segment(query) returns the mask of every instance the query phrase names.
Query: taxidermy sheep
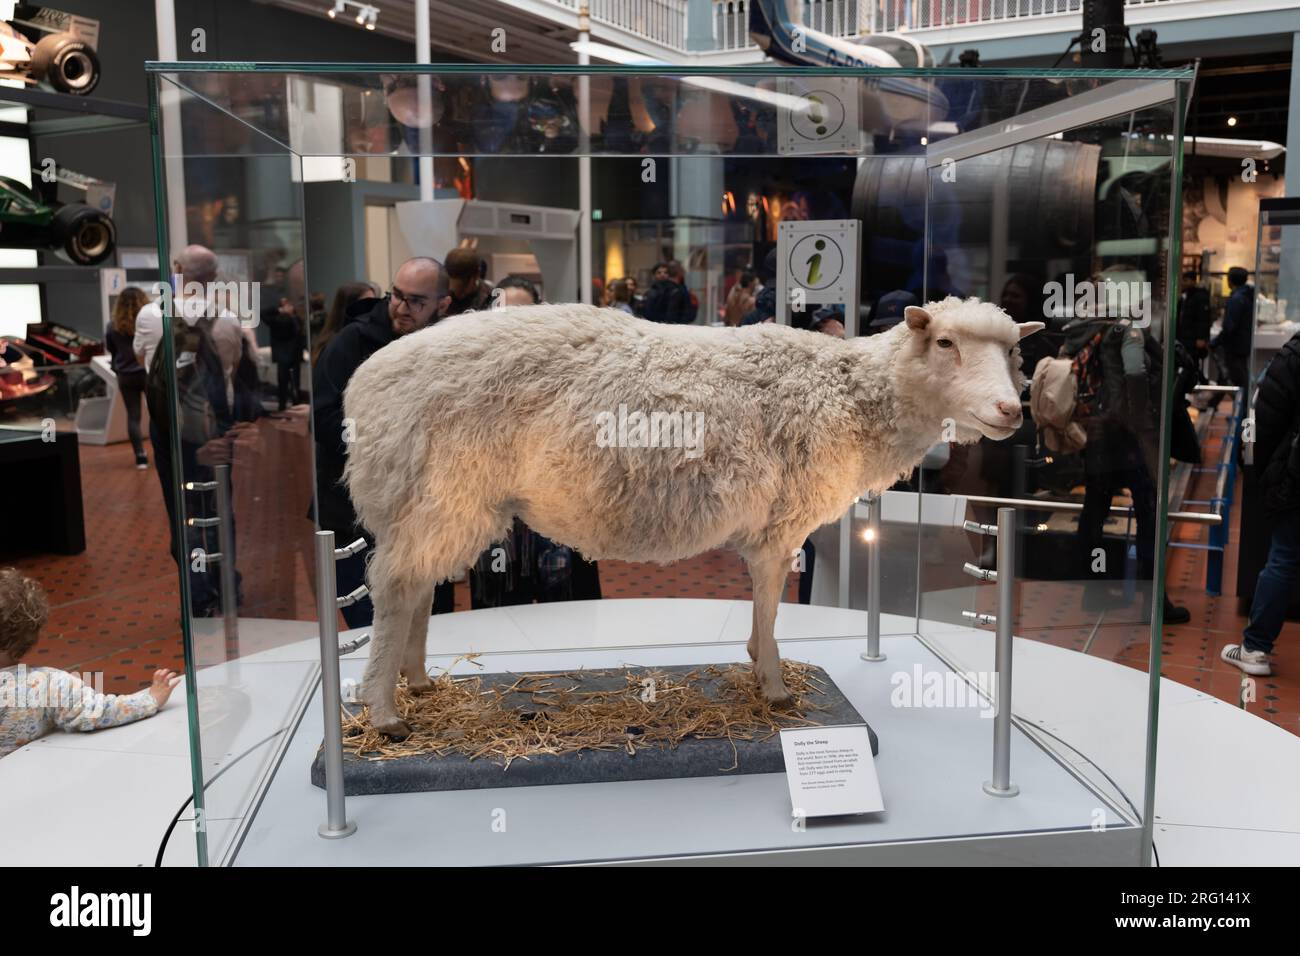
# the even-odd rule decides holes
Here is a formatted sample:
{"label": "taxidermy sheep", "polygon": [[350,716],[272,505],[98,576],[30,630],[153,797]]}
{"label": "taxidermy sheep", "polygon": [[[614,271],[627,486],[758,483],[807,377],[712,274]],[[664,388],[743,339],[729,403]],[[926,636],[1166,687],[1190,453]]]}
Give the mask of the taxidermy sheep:
{"label": "taxidermy sheep", "polygon": [[906,310],[905,321],[884,334],[846,341],[777,325],[725,328],[662,325],[582,304],[532,305],[461,315],[390,343],[358,368],[345,393],[345,414],[353,426],[344,478],[361,522],[376,538],[367,574],[376,612],[372,651],[361,691],[375,729],[397,738],[410,733],[394,707],[399,673],[414,693],[426,688],[425,649],[432,587],[470,565],[485,548],[505,535],[513,516],[591,559],[670,562],[725,546],[746,560],[753,586],[753,617],[748,649],[761,693],[773,705],[787,701],[774,631],[778,602],[795,554],[811,531],[840,517],[863,491],[881,492],[913,469],[935,442],[1008,438],[1022,422],[1019,339],[1043,327],[1039,322],[1017,324],[992,303],[951,298]]}

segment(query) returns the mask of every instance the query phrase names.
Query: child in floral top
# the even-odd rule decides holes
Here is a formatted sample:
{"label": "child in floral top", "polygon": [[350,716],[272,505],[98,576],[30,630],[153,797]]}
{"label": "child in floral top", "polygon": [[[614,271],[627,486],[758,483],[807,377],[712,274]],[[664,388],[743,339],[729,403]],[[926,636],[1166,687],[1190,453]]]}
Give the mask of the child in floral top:
{"label": "child in floral top", "polygon": [[128,723],[156,714],[181,678],[173,670],[155,670],[151,686],[132,695],[102,695],[71,673],[48,667],[28,667],[18,662],[37,642],[49,615],[48,601],[38,583],[12,568],[0,569],[0,758],[57,728],[67,731],[90,731]]}

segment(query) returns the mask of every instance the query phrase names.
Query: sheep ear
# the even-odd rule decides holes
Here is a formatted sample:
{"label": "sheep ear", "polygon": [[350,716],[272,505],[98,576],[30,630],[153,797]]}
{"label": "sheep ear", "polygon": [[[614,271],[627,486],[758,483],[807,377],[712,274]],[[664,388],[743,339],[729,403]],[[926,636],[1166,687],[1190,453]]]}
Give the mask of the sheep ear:
{"label": "sheep ear", "polygon": [[1034,321],[1030,322],[1018,323],[1019,337],[1022,339],[1044,329],[1046,323]]}
{"label": "sheep ear", "polygon": [[931,316],[924,308],[916,306],[907,306],[904,311],[904,316],[906,323],[910,329],[917,332],[924,331],[932,320]]}

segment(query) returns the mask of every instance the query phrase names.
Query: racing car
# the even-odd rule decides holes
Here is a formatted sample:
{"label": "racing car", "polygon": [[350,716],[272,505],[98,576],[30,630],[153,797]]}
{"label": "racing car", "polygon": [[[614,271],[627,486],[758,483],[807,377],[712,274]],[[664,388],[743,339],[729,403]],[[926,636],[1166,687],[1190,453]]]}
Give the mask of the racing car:
{"label": "racing car", "polygon": [[98,37],[98,21],[52,9],[21,3],[15,6],[12,19],[0,22],[0,78],[20,79],[29,86],[43,81],[59,92],[77,95],[90,95],[100,80],[100,65],[95,49]]}

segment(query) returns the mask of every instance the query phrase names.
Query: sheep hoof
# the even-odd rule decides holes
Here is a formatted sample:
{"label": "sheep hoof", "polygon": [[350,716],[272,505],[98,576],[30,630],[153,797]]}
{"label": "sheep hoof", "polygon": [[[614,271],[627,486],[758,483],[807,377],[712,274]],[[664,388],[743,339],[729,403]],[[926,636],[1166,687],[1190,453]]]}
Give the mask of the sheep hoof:
{"label": "sheep hoof", "polygon": [[793,696],[788,689],[782,678],[778,676],[773,679],[766,679],[762,676],[758,676],[758,681],[760,693],[766,703],[771,707],[785,706],[793,703]]}
{"label": "sheep hoof", "polygon": [[785,707],[793,704],[793,695],[783,685],[778,691],[772,692],[765,690],[763,692],[764,699],[770,707]]}
{"label": "sheep hoof", "polygon": [[397,719],[388,722],[374,724],[374,729],[394,741],[399,742],[406,740],[412,733],[410,726],[404,721]]}
{"label": "sheep hoof", "polygon": [[433,693],[435,687],[434,682],[430,680],[426,680],[425,682],[421,683],[412,684],[408,682],[407,689],[408,693],[414,696],[419,696]]}

